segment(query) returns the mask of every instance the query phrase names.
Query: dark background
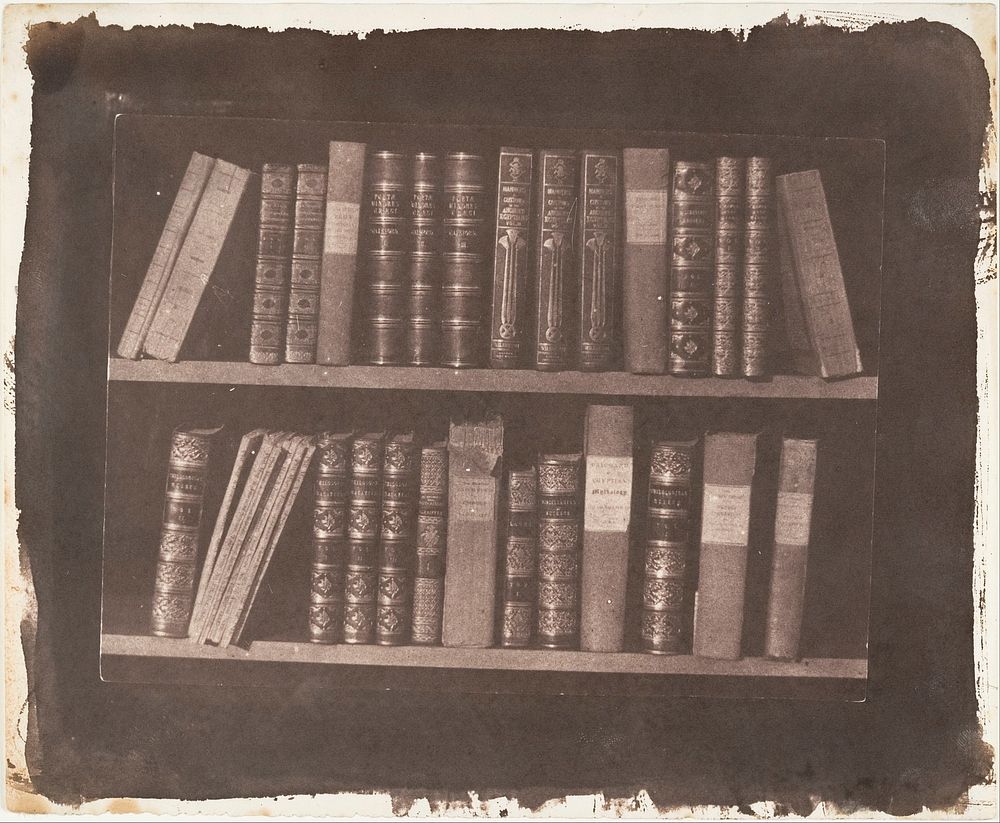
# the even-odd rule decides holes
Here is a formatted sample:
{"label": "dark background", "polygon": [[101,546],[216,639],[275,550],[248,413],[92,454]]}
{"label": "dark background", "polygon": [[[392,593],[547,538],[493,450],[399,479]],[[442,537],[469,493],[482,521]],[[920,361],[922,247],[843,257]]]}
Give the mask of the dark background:
{"label": "dark background", "polygon": [[[396,788],[400,797],[515,794],[525,806],[559,795],[600,790],[621,797],[645,786],[657,804],[739,804],[774,798],[786,809],[808,814],[815,797],[899,814],[960,803],[965,788],[982,780],[992,763],[977,729],[972,638],[972,524],[976,409],[974,271],[979,230],[978,173],[988,109],[988,78],[974,41],[944,25],[921,23],[878,25],[862,33],[775,24],[748,34],[653,31],[610,33],[437,31],[352,38],[297,31],[276,34],[211,26],[188,29],[101,29],[91,18],[70,26],[36,26],[27,47],[34,85],[28,225],[20,278],[16,348],[18,504],[22,547],[30,557],[38,600],[38,631],[28,655],[35,712],[29,735],[29,763],[38,791],[61,802],[101,796],[207,797]],[[886,142],[886,184],[869,695],[866,703],[346,692],[306,687],[279,690],[104,684],[98,670],[113,115],[121,111],[338,120],[608,128],[883,138]]]}

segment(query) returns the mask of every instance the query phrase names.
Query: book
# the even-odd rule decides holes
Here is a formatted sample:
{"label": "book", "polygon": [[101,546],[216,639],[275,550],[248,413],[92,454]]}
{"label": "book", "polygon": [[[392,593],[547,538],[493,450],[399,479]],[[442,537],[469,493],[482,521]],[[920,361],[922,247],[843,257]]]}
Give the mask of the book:
{"label": "book", "polygon": [[316,643],[337,643],[342,639],[345,577],[348,550],[347,525],[350,488],[351,433],[327,433],[319,436],[316,454],[315,500],[312,523],[312,561],[310,569],[310,591],[308,613],[309,641]]}
{"label": "book", "polygon": [[358,325],[354,323],[355,285],[357,276],[361,205],[366,145],[356,142],[330,141],[320,276],[319,303],[317,325],[316,363],[326,365],[347,365],[351,362],[353,337]]}
{"label": "book", "polygon": [[290,280],[296,184],[296,167],[290,165],[264,164],[261,174],[261,187],[249,356],[249,361],[256,364],[271,365],[282,362],[284,353],[289,281]]}
{"label": "book", "polygon": [[504,571],[500,645],[506,648],[525,648],[530,646],[534,632],[536,591],[537,561],[537,475],[535,467],[527,469],[513,469],[508,472],[507,493],[507,524],[503,562]]}
{"label": "book", "polygon": [[693,653],[698,656],[726,659],[740,659],[744,609],[752,486],[755,470],[757,434],[708,433],[704,440],[703,494],[698,583],[694,623]]}
{"label": "book", "polygon": [[440,314],[442,208],[441,203],[441,170],[439,158],[434,154],[418,153],[412,157],[412,185],[409,202],[408,239],[408,301],[404,348],[407,362],[413,365],[435,365],[439,358]]}
{"label": "book", "polygon": [[496,233],[495,240],[491,323],[490,366],[494,368],[517,368],[523,365],[528,336],[529,296],[530,232],[533,171],[533,152],[529,149],[504,147],[500,149],[496,207]]}
{"label": "book", "polygon": [[376,643],[380,645],[400,645],[408,641],[412,604],[413,574],[413,559],[415,552],[416,497],[419,467],[420,451],[411,434],[395,435],[386,442],[384,456],[382,490],[382,519],[380,531],[378,582],[376,618]]}
{"label": "book", "polygon": [[742,269],[745,215],[746,159],[726,156],[716,159],[716,209],[712,330],[712,372],[715,376],[730,377],[743,375],[740,355],[742,347]]}
{"label": "book", "polygon": [[787,240],[788,274],[784,279],[789,285],[784,290],[786,311],[790,316],[789,304],[799,303],[802,320],[797,326],[805,329],[811,354],[797,359],[796,367],[808,374],[818,374],[825,378],[835,378],[860,373],[862,368],[835,238],[820,173],[815,170],[777,176],[776,185],[784,236]]}
{"label": "book", "polygon": [[776,295],[777,279],[777,266],[776,207],[772,159],[763,157],[749,157],[746,162],[746,187],[744,243],[741,358],[743,377],[764,377],[771,373],[773,356],[773,300]]}
{"label": "book", "polygon": [[685,652],[685,632],[688,609],[687,588],[692,524],[691,519],[692,470],[697,441],[662,441],[654,443],[651,453],[648,492],[642,611],[640,638],[643,651],[656,654],[678,654]]}
{"label": "book", "polygon": [[221,429],[177,429],[172,434],[169,453],[162,523],[151,608],[151,632],[155,635],[170,637],[186,637],[193,607],[196,567],[198,559],[205,490],[213,436]]}
{"label": "book", "polygon": [[535,229],[533,233],[535,269],[537,279],[535,368],[542,371],[558,371],[571,368],[574,353],[572,349],[574,309],[576,294],[574,255],[578,216],[578,159],[575,152],[566,150],[541,150],[538,160],[537,207]]}
{"label": "book", "polygon": [[444,586],[444,556],[447,534],[448,456],[446,443],[440,442],[421,450],[416,547],[416,565],[414,577],[411,642],[418,645],[438,645],[441,641],[442,614]]}
{"label": "book", "polygon": [[713,248],[715,227],[714,164],[679,160],[674,164],[671,210],[670,325],[670,348],[669,373],[681,376],[705,376],[710,373],[711,365]]}
{"label": "book", "polygon": [[578,264],[580,293],[579,354],[579,368],[583,371],[608,371],[616,366],[620,346],[619,294],[621,289],[618,226],[620,220],[620,160],[617,152],[599,151],[581,151],[580,156],[580,218]]}
{"label": "book", "polygon": [[581,586],[580,647],[582,651],[605,652],[623,651],[625,638],[625,612],[632,504],[633,458],[633,407],[589,405],[586,411],[584,446],[584,472],[585,478]]}
{"label": "book", "polygon": [[624,366],[626,371],[639,374],[661,374],[667,371],[669,340],[668,306],[669,302],[668,275],[669,265],[668,226],[669,222],[670,156],[667,148],[624,148],[623,156],[625,240],[623,255],[622,285],[623,303],[622,311]]}
{"label": "book", "polygon": [[785,438],[782,442],[770,581],[765,628],[765,655],[772,658],[793,660],[799,657],[799,645],[805,601],[807,563],[814,493],[817,453],[817,441]]}
{"label": "book", "polygon": [[448,524],[443,611],[442,640],[444,646],[461,647],[489,647],[493,645],[496,589],[498,518],[504,437],[504,427],[502,417],[491,415],[482,419],[451,423],[448,441]]}
{"label": "book", "polygon": [[482,357],[482,320],[484,293],[487,288],[488,262],[486,257],[488,204],[485,182],[485,162],[482,156],[461,152],[447,154],[444,164],[444,212],[441,302],[441,365],[457,368],[481,366]]}
{"label": "book", "polygon": [[539,486],[537,642],[541,647],[572,649],[579,645],[579,599],[582,523],[581,499],[582,483],[582,454],[546,454],[539,457],[538,482]]}
{"label": "book", "polygon": [[289,363],[310,364],[316,360],[321,262],[322,261],[327,185],[327,166],[300,163],[297,168],[292,254],[285,347],[285,360]]}
{"label": "book", "polygon": [[345,597],[343,639],[347,644],[371,644],[375,639],[376,594],[378,579],[377,568],[381,520],[382,486],[386,435],[383,431],[356,436],[352,444],[351,462],[350,499],[348,521],[348,556],[345,574]]}

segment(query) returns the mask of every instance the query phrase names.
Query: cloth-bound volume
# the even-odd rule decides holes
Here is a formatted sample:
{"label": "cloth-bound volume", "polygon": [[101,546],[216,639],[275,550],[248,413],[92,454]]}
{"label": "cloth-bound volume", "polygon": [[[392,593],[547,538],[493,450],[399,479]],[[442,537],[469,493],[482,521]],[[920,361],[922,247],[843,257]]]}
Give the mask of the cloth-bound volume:
{"label": "cloth-bound volume", "polygon": [[382,517],[382,478],[386,435],[382,432],[357,435],[352,444],[349,515],[348,520],[348,555],[345,577],[344,642],[351,644],[371,644],[375,637],[376,593],[378,576],[377,568],[380,528]]}
{"label": "cloth-bound volume", "polygon": [[451,422],[448,443],[449,466],[448,525],[442,639],[444,646],[465,647],[491,647],[494,641],[498,521],[504,430],[502,417],[492,416],[482,421]]}
{"label": "cloth-bound volume", "polygon": [[494,368],[517,368],[523,365],[529,334],[529,267],[531,250],[530,235],[533,164],[532,150],[505,147],[500,149],[497,193],[490,356],[490,366]]}
{"label": "cloth-bound volume", "polygon": [[297,170],[294,227],[288,307],[288,320],[285,342],[285,360],[289,363],[314,363],[316,358],[321,263],[323,248],[325,205],[327,190],[327,169],[326,165],[298,164]]}
{"label": "cloth-bound volume", "polygon": [[507,496],[507,525],[504,558],[503,607],[501,627],[501,646],[509,648],[524,648],[531,644],[534,628],[537,564],[537,475],[535,467],[527,469],[513,469],[508,473]]}
{"label": "cloth-bound volume", "polygon": [[625,369],[632,373],[662,374],[666,371],[669,345],[668,316],[669,293],[668,286],[669,253],[668,242],[670,171],[669,149],[664,148],[625,148],[623,152],[624,204],[625,238],[623,260],[623,345]]}
{"label": "cloth-bound volume", "polygon": [[344,581],[348,550],[347,522],[350,491],[351,433],[325,433],[319,437],[316,454],[315,503],[313,513],[313,555],[310,573],[310,596],[308,617],[310,641],[317,643],[336,643],[341,640],[343,627]]}
{"label": "cloth-bound volume", "polygon": [[687,585],[691,532],[691,504],[692,468],[697,441],[660,441],[652,446],[648,492],[643,592],[643,609],[640,631],[642,650],[656,654],[677,654],[684,653],[687,609]]}
{"label": "cloth-bound volume", "polygon": [[408,218],[408,301],[405,337],[405,351],[407,362],[413,365],[435,365],[438,361],[440,322],[439,310],[441,278],[441,166],[438,156],[421,152],[412,157],[412,187],[410,193]]}
{"label": "cloth-bound volume", "polygon": [[220,429],[177,429],[172,435],[169,454],[163,516],[151,611],[151,632],[156,635],[172,637],[187,636],[193,606],[195,577],[206,483],[213,435]]}
{"label": "cloth-bound volume", "polygon": [[743,273],[742,326],[743,330],[741,348],[742,374],[747,377],[764,377],[771,373],[773,354],[773,300],[776,295],[778,267],[776,225],[776,207],[772,159],[763,157],[749,157],[746,162],[746,193]]}
{"label": "cloth-bound volume", "polygon": [[436,645],[441,643],[442,611],[444,587],[444,564],[447,532],[448,458],[447,445],[441,442],[421,449],[416,546],[416,564],[414,577],[411,641],[418,645]]}
{"label": "cloth-bound volume", "polygon": [[765,641],[765,656],[781,659],[796,659],[799,655],[799,645],[805,601],[807,561],[812,515],[817,452],[817,441],[785,438],[782,443],[769,595],[767,609]]}
{"label": "cloth-bound volume", "polygon": [[582,478],[582,454],[553,454],[540,456],[538,464],[539,501],[538,527],[539,531],[537,627],[537,641],[541,647],[572,649],[579,644],[579,599],[582,525],[581,506]]}
{"label": "cloth-bound volume", "polygon": [[581,587],[580,647],[583,651],[604,652],[622,651],[624,647],[626,590],[629,558],[633,468],[633,407],[589,405],[586,412],[584,448],[585,469],[584,520]]}
{"label": "cloth-bound volume", "polygon": [[752,483],[755,471],[757,434],[711,433],[705,436],[704,453],[702,520],[697,597],[694,624],[693,651],[695,655],[723,659],[740,658],[744,611]]}
{"label": "cloth-bound volume", "polygon": [[742,273],[745,195],[746,187],[746,160],[738,157],[719,157],[716,161],[716,218],[714,264],[714,296],[712,330],[712,373],[723,378],[742,375],[741,359]]}

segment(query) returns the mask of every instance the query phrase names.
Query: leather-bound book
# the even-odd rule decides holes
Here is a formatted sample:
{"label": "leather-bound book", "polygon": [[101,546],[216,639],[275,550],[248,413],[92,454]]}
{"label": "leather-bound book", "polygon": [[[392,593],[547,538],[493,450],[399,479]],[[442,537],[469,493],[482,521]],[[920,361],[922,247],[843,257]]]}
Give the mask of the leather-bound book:
{"label": "leather-bound book", "polygon": [[445,564],[445,552],[447,533],[448,461],[447,445],[442,442],[423,448],[421,452],[416,545],[416,563],[414,578],[411,642],[418,645],[438,645],[441,641]]}
{"label": "leather-bound book", "polygon": [[624,148],[623,153],[624,205],[625,236],[622,273],[624,369],[632,373],[662,374],[667,370],[669,339],[668,307],[669,303],[668,275],[669,267],[669,249],[668,242],[670,171],[669,149],[664,148]]}
{"label": "leather-bound book", "polygon": [[296,194],[291,269],[288,305],[288,321],[285,340],[285,360],[289,363],[309,364],[315,362],[316,356],[321,266],[323,243],[327,186],[327,169],[326,165],[301,164],[297,165]]}
{"label": "leather-bound book", "polygon": [[769,595],[767,609],[765,640],[765,655],[773,658],[793,660],[799,657],[799,645],[805,601],[807,563],[813,503],[817,453],[817,441],[785,438],[782,443]]}
{"label": "leather-bound book", "polygon": [[530,646],[535,628],[536,583],[537,579],[537,473],[535,467],[527,469],[514,469],[508,472],[507,495],[507,526],[505,538],[503,596],[500,645],[507,648],[524,648]]}
{"label": "leather-bound book", "polygon": [[537,279],[535,368],[542,371],[557,371],[570,369],[575,355],[575,304],[578,287],[575,278],[574,254],[578,217],[578,159],[575,152],[564,150],[542,150],[539,154],[537,168],[538,191],[535,229],[533,233],[535,268]]}
{"label": "leather-bound book", "polygon": [[348,551],[347,524],[350,493],[351,433],[324,433],[319,439],[317,446],[317,464],[315,482],[315,502],[313,514],[313,554],[310,575],[310,596],[308,617],[310,641],[317,643],[336,643],[341,640],[343,631],[344,583]]}
{"label": "leather-bound book", "polygon": [[164,498],[164,508],[151,610],[151,632],[157,636],[182,637],[187,635],[194,602],[194,586],[206,482],[213,435],[220,429],[178,429],[172,433]]}
{"label": "leather-bound book", "polygon": [[694,624],[693,653],[699,656],[727,659],[740,659],[746,583],[751,495],[756,459],[757,434],[711,433],[705,435],[704,446],[703,494],[698,586]]}
{"label": "leather-bound book", "polygon": [[411,433],[392,437],[386,442],[383,469],[382,494],[382,518],[380,538],[376,626],[376,642],[380,645],[400,645],[408,641],[412,606],[413,564],[415,549],[416,502],[420,452]]}
{"label": "leather-bound book", "polygon": [[408,229],[409,244],[408,305],[405,338],[406,360],[413,365],[435,365],[438,361],[440,328],[441,242],[442,227],[441,168],[439,158],[433,154],[418,153],[413,156]]}
{"label": "leather-bound book", "polygon": [[697,441],[660,441],[652,446],[648,494],[643,593],[643,610],[640,631],[642,650],[656,654],[677,654],[685,652],[685,634],[688,606],[686,599],[691,537],[692,466]]}
{"label": "leather-bound book", "polygon": [[385,433],[370,433],[356,436],[352,444],[349,516],[348,521],[348,555],[345,577],[344,642],[351,644],[371,644],[375,639],[375,629],[378,551],[381,520],[382,477],[385,447]]}
{"label": "leather-bound book", "polygon": [[579,645],[579,599],[582,527],[581,495],[582,489],[582,454],[554,454],[540,456],[538,464],[539,501],[538,527],[539,531],[537,641],[541,647],[571,649]]}
{"label": "leather-bound book", "polygon": [[746,181],[746,160],[738,157],[719,157],[716,161],[716,214],[714,272],[714,294],[712,332],[712,374],[722,377],[733,377],[742,375],[740,354],[742,333],[742,263],[744,248],[744,216]]}
{"label": "leather-bound book", "polygon": [[770,158],[750,157],[747,161],[747,171],[743,274],[743,331],[741,348],[742,374],[747,377],[763,377],[771,374],[774,344],[773,337],[773,303],[778,287],[778,266],[776,224],[776,205],[774,183],[773,164]]}
{"label": "leather-bound book", "polygon": [[517,368],[523,365],[529,338],[530,317],[529,272],[531,250],[530,235],[533,168],[533,152],[529,149],[504,147],[500,149],[498,176],[491,325],[490,366],[494,368]]}
{"label": "leather-bound book", "polygon": [[623,651],[625,636],[625,609],[629,559],[633,468],[633,407],[589,405],[586,412],[584,451],[585,468],[584,521],[581,586],[580,648],[584,651],[610,652]]}
{"label": "leather-bound book", "polygon": [[325,365],[347,365],[351,362],[353,337],[360,324],[353,321],[360,232],[360,217],[366,147],[363,143],[331,141],[329,147],[329,169],[326,195],[316,353],[316,362]]}
{"label": "leather-bound book", "polygon": [[444,194],[445,198],[441,303],[441,365],[457,368],[481,366],[483,358],[482,326],[483,306],[489,282],[489,264],[486,253],[488,204],[485,182],[485,162],[482,156],[465,153],[451,153],[446,156],[444,164]]}
{"label": "leather-bound book", "polygon": [[707,376],[711,369],[712,335],[712,289],[715,228],[714,163],[678,161],[674,165],[671,211],[670,323],[671,333],[669,372],[679,376]]}
{"label": "leather-bound book", "polygon": [[407,270],[407,201],[409,164],[407,155],[382,150],[372,153],[367,165],[367,186],[364,204],[364,251],[366,271],[365,316],[366,329],[365,360],[374,365],[399,365],[405,363],[404,332],[407,297],[405,286]]}
{"label": "leather-bound book", "polygon": [[579,250],[577,260],[580,287],[579,366],[581,371],[607,371],[616,367],[620,347],[620,291],[621,287],[619,235],[621,188],[620,159],[618,153],[605,151],[582,151],[580,155],[580,215]]}

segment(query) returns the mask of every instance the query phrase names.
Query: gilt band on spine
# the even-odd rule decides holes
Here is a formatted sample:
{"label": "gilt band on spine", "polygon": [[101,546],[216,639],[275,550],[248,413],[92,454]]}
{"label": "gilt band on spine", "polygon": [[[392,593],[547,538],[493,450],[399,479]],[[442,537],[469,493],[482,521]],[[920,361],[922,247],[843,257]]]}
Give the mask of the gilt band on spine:
{"label": "gilt band on spine", "polygon": [[315,503],[313,519],[313,557],[310,577],[309,640],[316,643],[337,643],[342,639],[343,633],[345,572],[348,552],[347,526],[350,492],[351,438],[350,434],[335,434],[325,433],[320,438],[317,448],[318,453],[315,486]]}
{"label": "gilt band on spine", "polygon": [[345,580],[344,642],[352,644],[367,644],[373,642],[376,610],[377,562],[381,517],[382,472],[385,446],[385,433],[373,433],[356,437],[352,445],[352,471],[350,483],[350,504],[348,520],[348,553]]}
{"label": "gilt band on spine", "polygon": [[539,646],[550,648],[575,648],[579,642],[579,591],[582,536],[581,507],[581,477],[582,455],[543,455],[538,464],[538,592],[537,633]]}
{"label": "gilt band on spine", "polygon": [[400,645],[407,642],[411,618],[416,486],[420,452],[413,440],[412,434],[394,436],[386,444],[383,468],[382,489],[382,518],[380,540],[376,629],[376,642],[380,645]]}
{"label": "gilt band on spine", "polygon": [[411,639],[415,645],[438,645],[441,641],[442,613],[444,577],[444,558],[447,534],[448,457],[446,443],[439,443],[423,449],[421,453],[418,512]]}
{"label": "gilt band on spine", "polygon": [[507,526],[504,567],[503,615],[500,635],[502,647],[522,648],[530,645],[534,631],[535,623],[537,560],[537,509],[538,485],[536,468],[512,470],[508,473],[507,504]]}

